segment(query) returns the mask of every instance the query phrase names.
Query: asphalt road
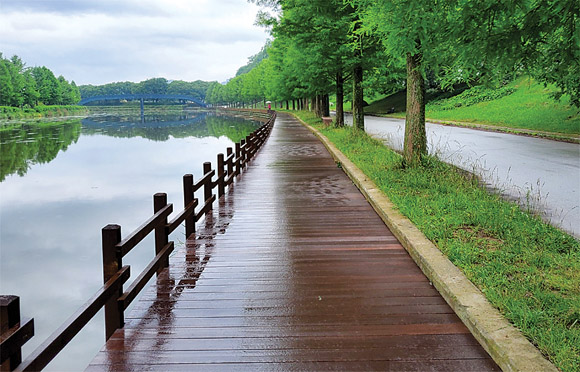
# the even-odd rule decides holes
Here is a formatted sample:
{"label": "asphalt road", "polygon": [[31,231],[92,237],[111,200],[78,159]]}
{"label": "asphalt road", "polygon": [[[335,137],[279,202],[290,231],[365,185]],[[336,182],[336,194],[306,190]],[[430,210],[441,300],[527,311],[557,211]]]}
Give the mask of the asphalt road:
{"label": "asphalt road", "polygon": [[[428,123],[427,130],[429,152],[448,162],[479,175],[485,182],[508,198],[517,200],[523,206],[540,212],[545,219],[580,238],[580,145],[543,139],[454,127]],[[367,132],[380,139],[395,150],[402,150],[405,120],[389,118],[382,118],[365,116],[365,127]],[[346,117],[347,123],[352,123],[352,117]]]}

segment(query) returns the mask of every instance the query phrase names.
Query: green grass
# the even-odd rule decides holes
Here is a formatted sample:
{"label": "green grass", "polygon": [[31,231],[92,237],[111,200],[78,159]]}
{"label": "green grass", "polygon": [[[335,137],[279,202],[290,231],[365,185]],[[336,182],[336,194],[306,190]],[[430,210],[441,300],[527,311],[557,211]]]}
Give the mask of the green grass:
{"label": "green grass", "polygon": [[[484,89],[480,87],[474,87],[450,98],[443,99],[439,96],[428,96],[428,103],[426,107],[426,118],[434,120],[471,123],[518,129],[576,135],[580,134],[580,109],[569,105],[569,96],[563,96],[560,101],[555,101],[551,96],[557,89],[552,86],[545,87],[529,78],[522,77],[504,87],[497,89]],[[404,92],[400,92],[373,103],[368,107],[365,112],[378,114],[386,113],[388,108],[395,107],[401,117],[400,111],[404,111],[405,99]],[[496,93],[509,93],[502,96]]]}
{"label": "green grass", "polygon": [[564,372],[580,371],[580,243],[569,235],[547,224],[537,217],[524,212],[518,205],[504,200],[479,186],[477,180],[434,158],[429,158],[420,169],[402,169],[400,156],[364,133],[355,131],[351,128],[323,128],[319,119],[309,112],[298,112],[298,116],[321,131],[385,193],[403,214],[409,218],[486,296],[490,302]]}

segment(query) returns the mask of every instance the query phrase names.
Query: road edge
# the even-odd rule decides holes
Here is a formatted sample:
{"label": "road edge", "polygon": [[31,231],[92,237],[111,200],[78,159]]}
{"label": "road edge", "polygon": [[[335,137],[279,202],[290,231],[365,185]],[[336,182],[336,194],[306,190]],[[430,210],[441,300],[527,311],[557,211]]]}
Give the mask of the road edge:
{"label": "road edge", "polygon": [[486,351],[504,372],[555,371],[559,370],[542,355],[540,351],[496,309],[492,306],[479,289],[407,218],[400,213],[384,193],[357,167],[320,132],[297,117],[295,118],[315,134],[372,206],[377,213],[405,248],[416,263]]}

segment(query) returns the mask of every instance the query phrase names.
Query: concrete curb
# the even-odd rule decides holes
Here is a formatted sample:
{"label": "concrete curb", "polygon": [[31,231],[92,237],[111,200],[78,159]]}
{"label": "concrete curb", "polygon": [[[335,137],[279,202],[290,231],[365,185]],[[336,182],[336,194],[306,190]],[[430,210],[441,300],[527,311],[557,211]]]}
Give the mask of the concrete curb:
{"label": "concrete curb", "polygon": [[533,345],[489,303],[483,294],[444,254],[431,242],[423,234],[412,222],[395,209],[392,203],[364,173],[347,158],[319,131],[298,119],[304,125],[314,133],[323,143],[336,161],[340,163],[343,169],[405,248],[424,273],[471,332],[502,370],[506,372],[517,371],[525,372],[536,371],[559,371],[552,363],[545,359],[538,349]]}

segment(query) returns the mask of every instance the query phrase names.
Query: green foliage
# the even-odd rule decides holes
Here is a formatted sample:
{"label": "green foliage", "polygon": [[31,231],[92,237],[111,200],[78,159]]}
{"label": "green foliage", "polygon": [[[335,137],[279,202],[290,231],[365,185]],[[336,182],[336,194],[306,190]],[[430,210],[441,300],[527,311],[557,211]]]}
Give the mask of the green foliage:
{"label": "green foliage", "polygon": [[[401,157],[376,140],[361,132],[353,133],[350,128],[324,128],[318,123],[318,128],[384,192],[404,215],[408,217],[473,283],[481,289],[491,303],[496,307],[563,371],[580,371],[580,262],[580,242],[536,217],[525,212],[516,205],[490,193],[479,184],[475,178],[433,158],[427,158],[422,167],[402,169]],[[320,121],[307,116],[306,121]]]}
{"label": "green foliage", "polygon": [[136,93],[145,94],[167,94],[168,84],[167,79],[163,78],[153,78],[141,82],[137,84]]}
{"label": "green foliage", "polygon": [[18,56],[14,56],[10,59],[3,58],[0,52],[0,105],[18,107],[33,107],[37,105],[69,105],[77,103],[80,99],[80,94],[78,89],[74,82],[69,83],[65,78],[61,76],[57,79],[49,69],[45,67],[40,67],[26,68],[24,63]]}
{"label": "green foliage", "polygon": [[436,100],[429,103],[431,109],[438,110],[448,110],[461,107],[471,106],[478,103],[495,100],[511,94],[515,92],[515,88],[506,86],[496,89],[489,88],[484,86],[475,86],[452,98],[441,100]]}
{"label": "green foliage", "polygon": [[245,74],[249,72],[258,66],[262,60],[268,58],[268,54],[267,49],[271,46],[271,41],[267,41],[266,43],[258,53],[248,58],[248,63],[245,65],[239,68],[236,74],[236,77]]}
{"label": "green foliage", "polygon": [[7,120],[27,118],[54,117],[58,117],[74,115],[83,115],[87,113],[87,109],[83,106],[67,105],[56,105],[48,106],[40,105],[33,108],[27,107],[21,108],[9,106],[0,106],[0,120]]}
{"label": "green foliage", "polygon": [[[457,96],[429,103],[426,108],[426,114],[429,119],[476,123],[520,129],[569,134],[580,134],[580,110],[570,105],[570,97],[562,96],[558,103],[550,97],[559,89],[553,86],[545,87],[531,79],[523,77],[503,88],[499,88],[500,93],[494,93],[488,89],[474,87]],[[487,99],[496,95],[501,97],[489,100]],[[514,93],[502,95],[510,91]]]}

